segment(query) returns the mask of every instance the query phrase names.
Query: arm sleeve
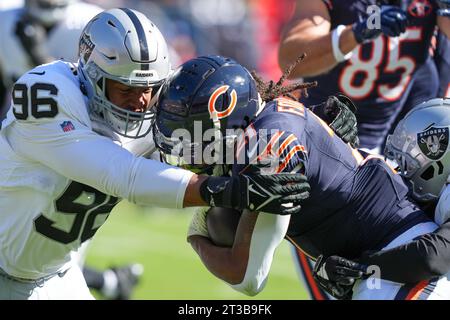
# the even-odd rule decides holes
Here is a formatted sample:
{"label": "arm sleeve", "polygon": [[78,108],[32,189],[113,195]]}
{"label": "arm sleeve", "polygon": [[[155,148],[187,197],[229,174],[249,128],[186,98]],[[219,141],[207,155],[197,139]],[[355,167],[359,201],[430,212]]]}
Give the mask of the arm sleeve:
{"label": "arm sleeve", "polygon": [[361,262],[370,265],[376,265],[380,268],[381,274],[381,278],[392,281],[402,283],[413,283],[441,276],[447,273],[450,269],[450,220],[448,220],[432,233],[425,234],[404,245],[387,250],[363,255]]}
{"label": "arm sleeve", "polygon": [[59,121],[35,123],[21,122],[16,121],[4,129],[7,140],[16,154],[29,160],[38,162],[48,167],[69,179],[88,185],[107,194],[127,199],[131,202],[143,205],[151,205],[172,208],[182,208],[185,190],[189,181],[193,174],[191,172],[141,157],[136,157],[126,150],[117,145],[111,140],[95,133],[85,126],[73,120],[68,121],[73,127],[71,131],[64,132]]}
{"label": "arm sleeve", "polygon": [[261,213],[258,217],[252,235],[251,239],[248,262],[244,278],[241,283],[234,285],[230,285],[232,288],[249,296],[253,296],[259,293],[265,286],[273,258],[275,250],[279,245],[285,236],[290,220],[290,216],[284,216]]}

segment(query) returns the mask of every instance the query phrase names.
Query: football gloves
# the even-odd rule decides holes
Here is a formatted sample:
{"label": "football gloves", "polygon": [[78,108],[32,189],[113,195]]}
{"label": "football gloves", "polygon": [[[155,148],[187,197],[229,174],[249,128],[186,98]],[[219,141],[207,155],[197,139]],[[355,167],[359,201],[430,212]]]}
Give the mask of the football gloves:
{"label": "football gloves", "polygon": [[337,256],[324,257],[323,255],[320,255],[317,260],[313,272],[313,276],[321,288],[337,299],[344,300],[351,299],[353,292],[351,291],[356,280],[368,278],[371,274],[369,274],[365,265]]}
{"label": "football gloves", "polygon": [[437,12],[437,14],[441,16],[450,17],[450,0],[437,0],[437,2],[439,6],[440,9]]}
{"label": "football gloves", "polygon": [[188,228],[187,237],[189,238],[190,236],[197,235],[209,238],[209,233],[207,228],[206,217],[209,207],[199,207],[195,212],[191,220],[190,224]]}
{"label": "football gloves", "polygon": [[377,38],[381,33],[389,37],[397,37],[406,30],[407,22],[407,13],[398,7],[394,6],[382,6],[380,11],[380,15],[379,19],[381,25],[378,27],[372,24],[373,17],[369,16],[361,21],[354,23],[352,27],[355,38],[358,43],[362,43]]}
{"label": "football gloves", "polygon": [[245,171],[230,177],[210,177],[201,184],[200,192],[202,197],[210,206],[217,207],[232,208],[238,210],[247,209],[251,211],[260,211],[268,213],[285,215],[298,213],[301,208],[300,203],[309,197],[310,187],[306,177],[300,173],[283,173],[263,174],[261,170],[261,166],[250,164]]}
{"label": "football gloves", "polygon": [[330,127],[344,142],[349,143],[352,147],[357,148],[359,143],[356,114],[356,107],[352,101],[344,95],[340,94],[336,96],[330,96],[324,103],[311,107],[312,111],[326,122]]}

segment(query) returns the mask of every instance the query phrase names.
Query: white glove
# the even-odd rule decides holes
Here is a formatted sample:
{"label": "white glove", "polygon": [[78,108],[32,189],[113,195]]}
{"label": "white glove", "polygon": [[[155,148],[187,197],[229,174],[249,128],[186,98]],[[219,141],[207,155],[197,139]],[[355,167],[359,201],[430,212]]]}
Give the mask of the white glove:
{"label": "white glove", "polygon": [[435,211],[435,222],[439,225],[441,225],[450,218],[450,186],[448,183],[444,188],[440,195],[440,197],[437,205]]}
{"label": "white glove", "polygon": [[206,218],[207,212],[210,208],[208,207],[198,207],[193,216],[188,229],[187,236],[188,237],[195,235],[198,235],[209,238],[209,234],[207,228]]}

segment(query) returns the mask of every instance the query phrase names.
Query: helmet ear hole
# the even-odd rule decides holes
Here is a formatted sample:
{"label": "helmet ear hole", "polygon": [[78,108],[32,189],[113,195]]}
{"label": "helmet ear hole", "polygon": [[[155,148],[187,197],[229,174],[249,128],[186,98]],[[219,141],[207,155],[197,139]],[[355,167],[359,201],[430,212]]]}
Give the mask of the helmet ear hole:
{"label": "helmet ear hole", "polygon": [[433,178],[435,170],[432,164],[430,165],[429,165],[427,169],[420,175],[421,178],[427,181]]}

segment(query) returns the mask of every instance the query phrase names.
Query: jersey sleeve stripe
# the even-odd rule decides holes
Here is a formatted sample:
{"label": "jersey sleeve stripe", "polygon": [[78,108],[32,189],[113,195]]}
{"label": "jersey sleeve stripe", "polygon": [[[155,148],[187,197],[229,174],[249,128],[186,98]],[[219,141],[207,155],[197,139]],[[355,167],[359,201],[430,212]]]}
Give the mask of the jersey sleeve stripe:
{"label": "jersey sleeve stripe", "polygon": [[285,158],[278,168],[276,169],[276,173],[280,173],[281,172],[285,169],[289,162],[295,154],[295,153],[300,152],[305,152],[305,150],[304,146],[299,145],[295,145],[290,151]]}
{"label": "jersey sleeve stripe", "polygon": [[286,150],[291,143],[297,140],[297,139],[294,134],[290,134],[283,142],[279,148],[276,152],[274,152],[278,157]]}
{"label": "jersey sleeve stripe", "polygon": [[284,133],[284,131],[277,131],[271,138],[269,142],[262,152],[258,155],[258,161],[262,161],[260,160],[268,155],[272,154],[273,147],[275,146],[280,138]]}

